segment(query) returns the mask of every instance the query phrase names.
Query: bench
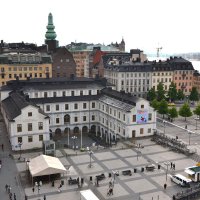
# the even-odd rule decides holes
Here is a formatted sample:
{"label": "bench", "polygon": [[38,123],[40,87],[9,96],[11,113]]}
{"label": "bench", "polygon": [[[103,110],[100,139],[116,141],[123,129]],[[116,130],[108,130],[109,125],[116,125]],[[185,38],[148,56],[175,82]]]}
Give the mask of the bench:
{"label": "bench", "polygon": [[146,168],[147,171],[154,171],[155,167],[155,165],[151,164],[152,165],[147,165]]}
{"label": "bench", "polygon": [[103,174],[99,175],[97,175],[96,178],[98,181],[105,179],[105,175]]}
{"label": "bench", "polygon": [[68,182],[69,186],[70,185],[78,184],[78,183],[77,179],[69,179]]}
{"label": "bench", "polygon": [[132,174],[131,170],[126,170],[122,171],[123,176],[124,175],[128,175],[131,176]]}

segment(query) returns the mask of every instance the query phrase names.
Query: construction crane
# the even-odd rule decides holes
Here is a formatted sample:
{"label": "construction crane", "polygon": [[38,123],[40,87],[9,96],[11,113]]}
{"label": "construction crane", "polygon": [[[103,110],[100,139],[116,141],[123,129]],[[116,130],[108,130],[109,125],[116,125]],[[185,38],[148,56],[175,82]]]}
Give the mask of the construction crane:
{"label": "construction crane", "polygon": [[158,47],[156,48],[157,52],[157,57],[159,57],[160,50],[162,50],[162,47]]}

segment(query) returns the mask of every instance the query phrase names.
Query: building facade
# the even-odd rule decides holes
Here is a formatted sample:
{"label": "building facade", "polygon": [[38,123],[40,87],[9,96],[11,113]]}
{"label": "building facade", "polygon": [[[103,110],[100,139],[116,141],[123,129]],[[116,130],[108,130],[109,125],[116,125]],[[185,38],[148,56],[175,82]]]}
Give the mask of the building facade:
{"label": "building facade", "polygon": [[111,66],[105,68],[104,70],[104,74],[105,78],[107,78],[109,82],[116,86],[116,90],[119,91],[125,91],[126,93],[130,93],[133,95],[140,97],[146,97],[146,95],[148,91],[152,87],[151,83],[152,77],[152,70],[151,65],[143,63],[137,63],[139,64],[125,65],[109,65]]}
{"label": "building facade", "polygon": [[[9,110],[9,106],[4,105],[3,102],[7,101],[10,97],[11,92],[15,89],[22,95],[22,90],[26,97],[25,99],[27,102],[41,110],[45,115],[49,117],[49,138],[66,136],[68,133],[71,136],[75,134],[88,134],[88,132],[98,135],[106,140],[106,142],[110,143],[118,138],[132,139],[145,136],[152,135],[156,125],[156,114],[153,108],[150,107],[148,101],[141,98],[139,98],[116,91],[111,88],[107,88],[107,82],[103,79],[98,79],[76,78],[74,77],[70,79],[38,79],[26,81],[10,81],[8,85],[3,87],[1,91],[1,107],[4,119],[9,124],[14,123],[13,127],[17,127],[16,123],[18,123],[14,117],[12,122],[8,119],[6,114]],[[18,138],[17,132],[7,129],[11,136],[13,134]],[[24,110],[20,106],[17,110]],[[35,119],[37,123],[40,118]],[[25,144],[23,148],[27,147]]]}
{"label": "building facade", "polygon": [[20,49],[19,52],[17,49],[17,52],[11,51],[13,52],[0,54],[0,86],[5,85],[8,81],[16,79],[23,80],[27,79],[28,78],[41,78],[52,77],[52,61],[51,56],[48,55],[44,53],[20,53]]}
{"label": "building facade", "polygon": [[173,68],[174,72],[173,82],[176,84],[177,90],[183,90],[183,91],[185,95],[189,95],[192,89],[193,83],[193,79],[194,69],[192,63],[180,57],[175,57],[168,60],[168,61]]}

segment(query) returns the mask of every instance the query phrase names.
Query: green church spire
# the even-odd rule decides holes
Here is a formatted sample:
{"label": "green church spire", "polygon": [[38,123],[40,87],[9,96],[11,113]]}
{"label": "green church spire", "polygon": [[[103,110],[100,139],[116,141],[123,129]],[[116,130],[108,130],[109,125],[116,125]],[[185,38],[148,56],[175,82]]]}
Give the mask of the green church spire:
{"label": "green church spire", "polygon": [[57,36],[55,30],[54,32],[55,26],[53,24],[53,17],[51,13],[49,13],[48,20],[48,24],[46,28],[47,28],[47,31],[45,35],[47,41],[48,40],[54,40],[56,37]]}

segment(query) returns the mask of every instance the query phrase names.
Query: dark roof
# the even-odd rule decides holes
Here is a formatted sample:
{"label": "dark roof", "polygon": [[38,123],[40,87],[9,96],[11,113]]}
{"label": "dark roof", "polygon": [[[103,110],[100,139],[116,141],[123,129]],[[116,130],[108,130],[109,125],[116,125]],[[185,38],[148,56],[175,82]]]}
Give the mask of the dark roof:
{"label": "dark roof", "polygon": [[152,71],[152,66],[151,64],[139,63],[134,63],[136,64],[126,65],[110,65],[106,67],[106,69],[114,71],[125,72],[148,72]]}
{"label": "dark roof", "polygon": [[154,61],[150,61],[142,63],[143,62],[137,62],[133,63],[131,62],[127,62],[123,63],[123,58],[117,58],[120,64],[118,65],[113,65],[107,63],[110,61],[109,59],[105,60],[104,65],[105,68],[109,70],[112,70],[122,72],[139,72],[158,71],[165,71],[184,70],[194,70],[193,66],[191,62],[179,57],[180,58],[174,57],[175,58],[170,57],[172,58],[165,60],[167,61],[161,61],[161,60],[158,62]]}
{"label": "dark roof", "polygon": [[37,105],[34,104],[27,99],[26,99],[27,97],[20,93],[15,91],[10,93],[8,98],[7,98],[2,101],[2,106],[4,109],[9,120],[13,120],[13,119],[21,114],[21,110],[26,107],[30,105],[31,105],[38,108],[39,110],[39,112],[47,117],[49,117],[40,109],[39,109]]}
{"label": "dark roof", "polygon": [[100,95],[86,95],[82,96],[72,96],[60,97],[56,97],[40,98],[32,98],[29,100],[35,104],[43,104],[47,103],[66,102],[70,102],[83,101],[87,101],[98,100]]}
{"label": "dark roof", "polygon": [[94,79],[92,78],[76,77],[72,77],[70,78],[39,78],[27,80],[12,80],[8,82],[7,81],[7,85],[1,87],[2,92],[3,91],[10,90],[22,90],[28,88],[36,88],[39,90],[47,89],[45,90],[52,89],[69,89],[74,88],[72,89],[79,88],[91,88],[93,84],[96,88],[97,86],[101,87],[105,87],[107,86],[107,82],[106,79],[102,79],[98,78]]}
{"label": "dark roof", "polygon": [[105,88],[101,90],[101,94],[103,95],[107,95],[108,96],[116,99],[121,101],[135,106],[136,104],[141,98],[134,96],[129,93],[126,93],[123,91],[120,92],[115,90],[112,90],[112,88]]}

